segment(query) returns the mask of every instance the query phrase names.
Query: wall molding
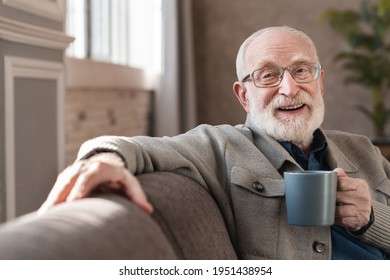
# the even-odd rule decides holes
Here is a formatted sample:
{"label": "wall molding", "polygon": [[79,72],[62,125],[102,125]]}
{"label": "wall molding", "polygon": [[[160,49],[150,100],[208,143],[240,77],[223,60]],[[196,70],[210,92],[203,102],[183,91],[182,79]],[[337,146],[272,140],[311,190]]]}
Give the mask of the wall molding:
{"label": "wall molding", "polygon": [[69,36],[62,32],[57,31],[14,20],[4,17],[0,17],[0,39],[8,41],[30,45],[52,49],[61,50],[65,50],[68,46],[75,38]]}
{"label": "wall molding", "polygon": [[5,150],[6,202],[6,219],[9,220],[16,217],[16,200],[15,165],[15,123],[14,84],[16,78],[47,79],[56,81],[57,87],[57,145],[58,169],[59,173],[65,166],[65,135],[64,112],[64,67],[62,63],[52,62],[41,60],[22,58],[20,57],[4,56],[5,107]]}
{"label": "wall molding", "polygon": [[65,0],[33,0],[35,1],[29,0],[2,0],[3,4],[10,7],[32,14],[38,15],[38,16],[58,21],[63,22],[65,17]]}

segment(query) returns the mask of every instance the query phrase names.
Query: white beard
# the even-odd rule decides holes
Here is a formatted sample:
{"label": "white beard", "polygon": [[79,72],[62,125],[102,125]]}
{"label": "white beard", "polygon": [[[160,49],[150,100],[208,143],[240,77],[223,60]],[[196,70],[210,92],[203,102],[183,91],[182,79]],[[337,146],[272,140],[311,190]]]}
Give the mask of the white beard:
{"label": "white beard", "polygon": [[[259,109],[260,105],[252,98],[252,94],[249,94],[250,107],[250,111],[248,116],[252,124],[256,125],[259,129],[278,141],[289,141],[303,148],[309,147],[312,141],[314,131],[320,127],[324,119],[325,111],[324,104],[322,96],[314,100],[311,95],[304,91],[300,91],[296,96],[290,97],[283,95],[276,95],[264,109]],[[283,119],[279,119],[274,116],[274,111],[278,108],[290,106],[304,103],[309,109],[310,116],[300,115],[293,116]]]}

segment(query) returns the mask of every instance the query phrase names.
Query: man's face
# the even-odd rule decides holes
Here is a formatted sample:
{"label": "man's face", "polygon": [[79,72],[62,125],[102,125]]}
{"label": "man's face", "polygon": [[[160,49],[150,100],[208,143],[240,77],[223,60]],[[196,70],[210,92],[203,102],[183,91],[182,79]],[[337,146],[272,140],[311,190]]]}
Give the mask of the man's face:
{"label": "man's face", "polygon": [[[285,71],[281,83],[277,86],[266,88],[257,88],[251,79],[242,86],[247,92],[247,103],[244,107],[252,124],[272,137],[280,141],[290,141],[296,144],[304,147],[310,145],[313,133],[315,129],[319,128],[323,121],[324,114],[323,91],[323,70],[321,70],[318,80],[307,83],[300,83],[296,82],[288,71]],[[261,35],[253,41],[246,51],[245,62],[245,70],[251,73],[255,70],[267,65],[286,67],[294,65],[302,62],[317,63],[315,54],[308,44],[302,38],[288,32],[278,31],[271,31]]]}

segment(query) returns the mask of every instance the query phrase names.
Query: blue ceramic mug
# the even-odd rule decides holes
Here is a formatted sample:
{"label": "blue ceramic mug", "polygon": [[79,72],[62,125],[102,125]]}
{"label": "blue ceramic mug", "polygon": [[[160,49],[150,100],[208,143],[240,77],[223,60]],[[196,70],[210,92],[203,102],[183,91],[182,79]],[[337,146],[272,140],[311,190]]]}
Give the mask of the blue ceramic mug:
{"label": "blue ceramic mug", "polygon": [[329,226],[334,224],[336,203],[337,179],[337,173],[333,171],[300,171],[296,172],[284,172],[284,180],[286,201],[287,215],[288,223],[292,225],[313,226]]}

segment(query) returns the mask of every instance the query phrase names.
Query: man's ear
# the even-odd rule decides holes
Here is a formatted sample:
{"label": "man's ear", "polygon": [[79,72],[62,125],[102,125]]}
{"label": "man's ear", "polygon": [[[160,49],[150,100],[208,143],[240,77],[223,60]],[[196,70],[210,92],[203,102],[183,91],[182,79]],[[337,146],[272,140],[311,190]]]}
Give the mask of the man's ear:
{"label": "man's ear", "polygon": [[241,82],[236,81],[233,85],[233,90],[240,103],[243,107],[248,114],[249,112],[249,105],[248,94],[246,89],[243,83]]}

